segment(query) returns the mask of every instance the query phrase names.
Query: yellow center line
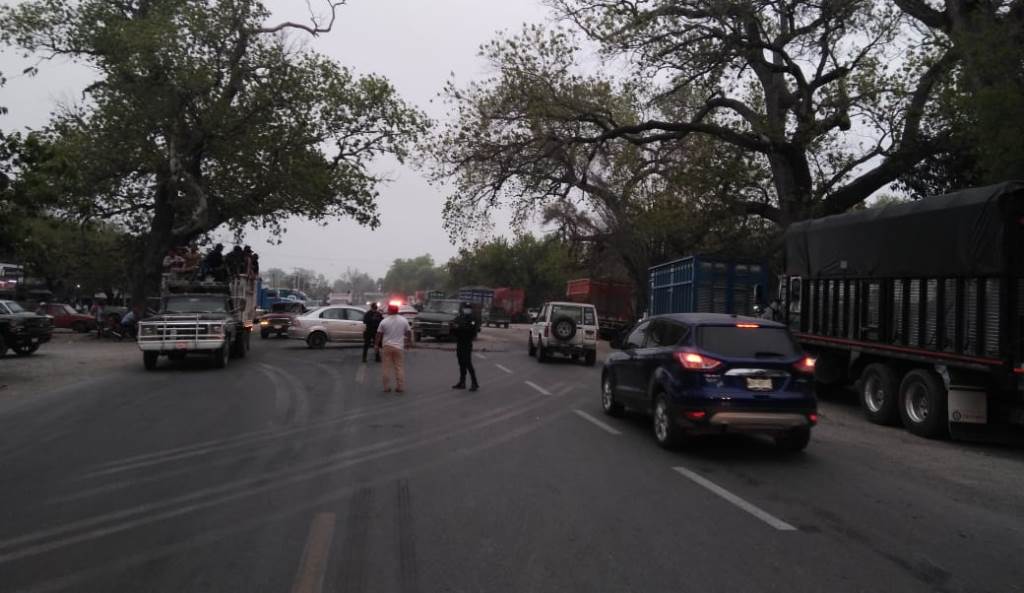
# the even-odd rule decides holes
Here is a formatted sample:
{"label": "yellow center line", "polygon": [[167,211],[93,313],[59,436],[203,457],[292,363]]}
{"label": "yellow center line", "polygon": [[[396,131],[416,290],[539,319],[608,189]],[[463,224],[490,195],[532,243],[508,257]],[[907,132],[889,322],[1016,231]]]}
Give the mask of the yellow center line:
{"label": "yellow center line", "polygon": [[290,593],[322,593],[324,577],[326,570],[336,522],[336,516],[332,513],[319,513],[314,517],[295,582]]}

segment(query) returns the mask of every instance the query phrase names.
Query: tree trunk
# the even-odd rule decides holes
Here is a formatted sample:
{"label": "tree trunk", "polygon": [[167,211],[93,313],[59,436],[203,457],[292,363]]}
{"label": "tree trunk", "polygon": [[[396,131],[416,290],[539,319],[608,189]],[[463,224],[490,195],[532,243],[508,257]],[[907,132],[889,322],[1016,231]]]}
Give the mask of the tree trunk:
{"label": "tree trunk", "polygon": [[174,221],[174,210],[170,201],[171,191],[170,184],[167,180],[159,181],[156,195],[155,213],[151,225],[151,231],[143,240],[142,248],[138,251],[137,262],[133,276],[132,297],[132,305],[145,306],[148,297],[159,294],[163,268],[163,258],[174,245],[173,229]]}

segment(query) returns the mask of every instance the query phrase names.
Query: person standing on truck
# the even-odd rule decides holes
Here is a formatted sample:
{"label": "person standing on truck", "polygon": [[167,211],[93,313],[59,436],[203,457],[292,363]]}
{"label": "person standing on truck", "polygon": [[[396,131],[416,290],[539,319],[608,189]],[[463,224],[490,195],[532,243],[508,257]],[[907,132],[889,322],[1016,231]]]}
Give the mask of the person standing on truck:
{"label": "person standing on truck", "polygon": [[461,303],[460,308],[460,314],[452,323],[452,334],[456,337],[457,343],[456,350],[460,376],[458,383],[452,386],[453,389],[466,389],[465,379],[468,371],[471,381],[470,391],[478,391],[479,385],[472,360],[473,352],[473,342],[479,330],[479,326],[475,317],[471,303]]}
{"label": "person standing on truck", "polygon": [[405,388],[404,357],[405,349],[407,344],[411,349],[411,328],[409,323],[403,316],[399,315],[399,307],[395,304],[390,304],[387,309],[388,315],[380,324],[376,336],[376,345],[378,352],[383,351],[382,379],[384,392],[390,392],[390,375],[392,371],[395,375],[396,381],[396,393],[403,393]]}
{"label": "person standing on truck", "polygon": [[[364,340],[362,359],[363,364],[367,362],[367,354],[369,349],[374,346],[374,342],[379,327],[382,321],[383,317],[378,308],[377,304],[373,303],[370,308],[364,315],[363,319],[364,327],[364,332],[363,336]],[[375,362],[381,362],[381,355],[379,350],[375,348]]]}

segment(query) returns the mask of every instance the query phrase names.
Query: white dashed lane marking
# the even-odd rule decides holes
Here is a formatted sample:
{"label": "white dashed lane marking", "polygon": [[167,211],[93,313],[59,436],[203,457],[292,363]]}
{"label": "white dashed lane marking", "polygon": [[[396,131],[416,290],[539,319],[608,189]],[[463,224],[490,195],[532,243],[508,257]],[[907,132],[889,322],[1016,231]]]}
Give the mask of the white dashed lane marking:
{"label": "white dashed lane marking", "polygon": [[605,431],[613,435],[621,435],[621,432],[584,411],[575,408],[574,412],[579,416]]}
{"label": "white dashed lane marking", "polygon": [[552,395],[551,393],[542,387],[536,384],[531,381],[525,381],[525,384],[529,386],[540,393],[548,396]]}
{"label": "white dashed lane marking", "polygon": [[495,366],[506,373],[510,374],[514,374],[512,370],[500,364],[496,364]]}
{"label": "white dashed lane marking", "polygon": [[686,468],[677,466],[673,468],[676,472],[703,487],[727,501],[756,517],[776,529],[782,531],[797,531],[797,528],[774,516],[753,504],[745,500],[698,474]]}

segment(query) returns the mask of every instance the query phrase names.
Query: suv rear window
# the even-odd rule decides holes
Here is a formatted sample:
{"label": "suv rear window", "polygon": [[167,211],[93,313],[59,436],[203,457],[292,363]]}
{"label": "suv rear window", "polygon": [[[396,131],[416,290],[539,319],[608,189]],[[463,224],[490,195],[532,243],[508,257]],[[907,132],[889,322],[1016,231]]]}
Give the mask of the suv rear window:
{"label": "suv rear window", "polygon": [[697,343],[702,350],[727,357],[746,358],[792,358],[798,356],[798,351],[793,340],[784,328],[742,328],[731,326],[706,326],[698,328]]}
{"label": "suv rear window", "polygon": [[568,317],[573,320],[576,324],[580,324],[582,320],[582,314],[583,308],[578,306],[562,305],[553,305],[550,317],[552,322],[561,317]]}

